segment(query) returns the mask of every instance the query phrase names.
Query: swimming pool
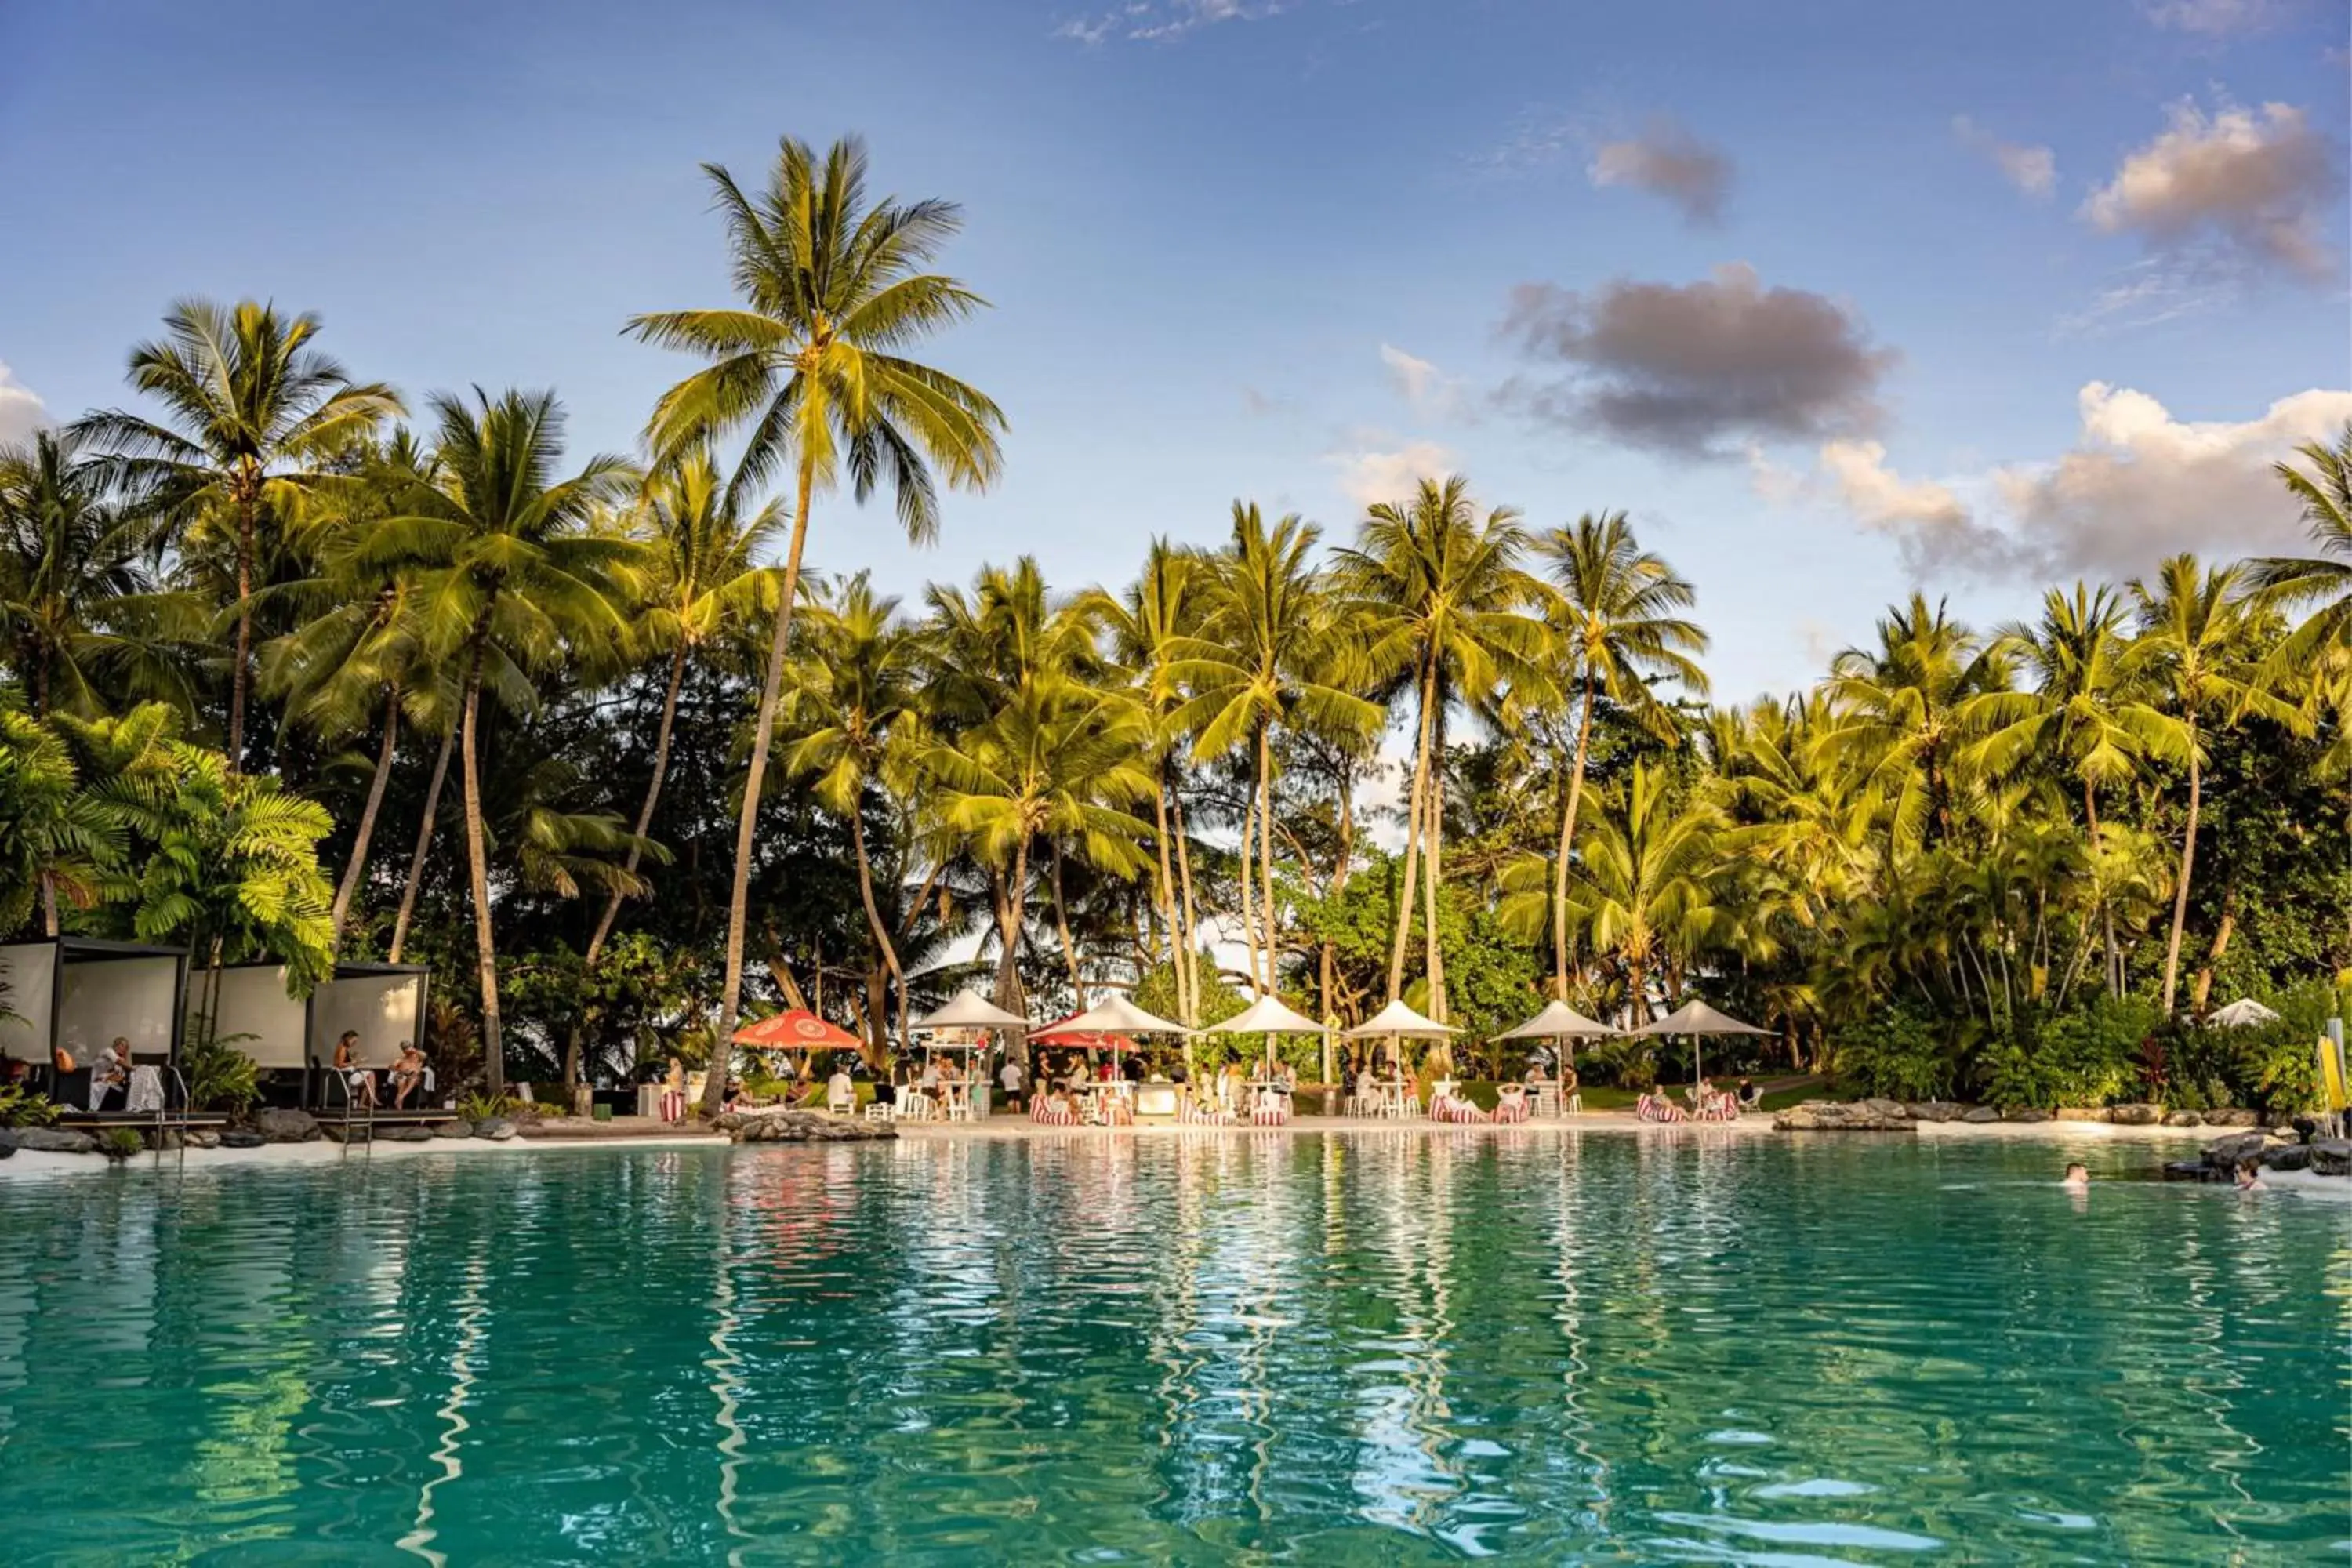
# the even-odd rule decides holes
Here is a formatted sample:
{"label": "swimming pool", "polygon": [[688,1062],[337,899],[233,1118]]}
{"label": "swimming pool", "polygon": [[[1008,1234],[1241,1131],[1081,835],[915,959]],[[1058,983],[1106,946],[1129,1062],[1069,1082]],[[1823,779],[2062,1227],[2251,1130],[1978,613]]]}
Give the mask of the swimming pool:
{"label": "swimming pool", "polygon": [[[2065,1146],[1932,1140],[1414,1131],[748,1149],[582,1150],[0,1181],[0,1477],[10,1562],[238,1561],[1430,1563],[1483,1555],[1549,1562],[2305,1561],[2346,1554],[2352,1367],[2352,1258],[2341,1205],[2105,1179],[2079,1204],[2051,1184]],[[2154,1149],[2084,1144],[2102,1179],[2155,1164]]]}

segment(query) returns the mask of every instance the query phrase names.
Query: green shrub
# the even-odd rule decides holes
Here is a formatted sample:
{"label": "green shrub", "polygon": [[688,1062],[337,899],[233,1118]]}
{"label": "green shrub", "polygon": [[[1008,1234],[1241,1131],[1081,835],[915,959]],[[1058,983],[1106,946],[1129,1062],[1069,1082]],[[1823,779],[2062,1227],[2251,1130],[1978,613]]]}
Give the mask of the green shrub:
{"label": "green shrub", "polygon": [[53,1102],[20,1085],[0,1085],[0,1127],[37,1127],[48,1125],[58,1120],[58,1109]]}
{"label": "green shrub", "polygon": [[2005,1104],[2095,1106],[2139,1097],[2143,1089],[2143,1042],[2156,1035],[2160,1019],[2157,1005],[2142,997],[2098,995],[2086,1006],[2040,1020],[2027,1048],[2037,1059],[2037,1070],[2053,1099],[1999,1101]]}
{"label": "green shrub", "polygon": [[255,1038],[250,1035],[220,1036],[215,1033],[205,1014],[192,1014],[180,1058],[180,1068],[187,1082],[190,1110],[243,1112],[259,1098],[257,1067],[238,1047],[239,1042]]}
{"label": "green shrub", "polygon": [[512,1119],[517,1113],[521,1102],[509,1096],[481,1092],[470,1092],[457,1098],[456,1111],[459,1119],[472,1123],[496,1119]]}
{"label": "green shrub", "polygon": [[98,1151],[110,1161],[121,1162],[144,1152],[146,1145],[140,1132],[132,1128],[117,1126],[106,1129],[97,1135]]}
{"label": "green shrub", "polygon": [[1935,1021],[1915,1008],[1897,1005],[1839,1032],[1833,1045],[1838,1083],[1861,1093],[1912,1101],[1949,1098],[1955,1082],[1954,1055]]}

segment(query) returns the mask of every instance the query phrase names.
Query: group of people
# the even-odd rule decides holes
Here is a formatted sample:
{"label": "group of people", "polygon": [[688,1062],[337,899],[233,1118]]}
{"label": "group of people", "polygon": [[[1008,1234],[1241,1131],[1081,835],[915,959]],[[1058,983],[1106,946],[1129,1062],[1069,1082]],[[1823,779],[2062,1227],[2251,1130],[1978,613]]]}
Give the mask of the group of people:
{"label": "group of people", "polygon": [[[375,1069],[362,1066],[361,1038],[357,1030],[346,1030],[339,1037],[333,1054],[333,1069],[343,1078],[352,1105],[371,1110],[379,1109],[382,1104]],[[426,1074],[426,1058],[413,1041],[404,1040],[389,1071],[394,1110],[407,1110],[409,1098],[422,1089]]]}

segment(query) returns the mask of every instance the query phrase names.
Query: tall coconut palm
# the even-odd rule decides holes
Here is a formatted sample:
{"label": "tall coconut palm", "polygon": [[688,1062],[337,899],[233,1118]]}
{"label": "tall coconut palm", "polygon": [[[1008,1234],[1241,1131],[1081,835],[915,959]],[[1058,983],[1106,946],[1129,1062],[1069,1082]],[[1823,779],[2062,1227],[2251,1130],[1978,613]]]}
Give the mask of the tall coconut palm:
{"label": "tall coconut palm", "polygon": [[484,821],[478,719],[486,683],[511,709],[530,706],[532,674],[584,644],[619,639],[627,628],[619,606],[626,592],[625,574],[646,564],[643,544],[590,530],[598,510],[638,483],[638,474],[621,458],[599,455],[562,479],[563,414],[552,394],[510,391],[495,399],[477,388],[472,400],[440,394],[430,403],[437,422],[434,470],[402,485],[394,497],[401,510],[375,524],[364,557],[414,573],[417,586],[425,651],[460,668],[457,739],[487,1068],[493,1091],[503,1087],[499,1006]]}
{"label": "tall coconut palm", "polygon": [[[702,355],[713,363],[670,389],[658,403],[647,432],[657,453],[674,453],[750,426],[733,485],[753,490],[793,465],[795,485],[793,526],[740,816],[718,1038],[732,1035],[740,1004],[750,864],[814,494],[832,489],[845,468],[859,502],[887,482],[908,538],[925,542],[938,531],[937,468],[953,488],[983,489],[1000,471],[1001,410],[973,387],[897,352],[980,310],[985,302],[953,278],[918,270],[961,228],[960,209],[946,201],[868,200],[865,146],[855,138],[836,142],[822,160],[806,142],[784,138],[766,192],[753,199],[721,165],[704,165],[725,218],[740,307],[640,314],[628,326],[642,340]],[[705,1108],[715,1112],[723,1096],[725,1072],[709,1073]]]}
{"label": "tall coconut palm", "polygon": [[1695,794],[1675,800],[1668,773],[1638,763],[1621,785],[1608,792],[1603,812],[1590,824],[1580,844],[1574,912],[1595,951],[1618,962],[1626,972],[1627,994],[1638,1017],[1650,1016],[1648,984],[1661,968],[1696,945],[1717,913],[1712,878],[1717,864],[1720,814],[1712,803]]}
{"label": "tall coconut palm", "polygon": [[1527,611],[1539,589],[1519,564],[1528,542],[1515,509],[1496,508],[1481,520],[1470,500],[1467,479],[1456,474],[1444,480],[1423,479],[1411,500],[1370,508],[1354,547],[1334,552],[1334,577],[1362,632],[1366,671],[1397,695],[1412,694],[1417,718],[1406,848],[1389,980],[1391,999],[1401,996],[1418,858],[1426,845],[1425,963],[1433,1016],[1443,1022],[1446,1016],[1443,965],[1437,937],[1436,896],[1442,879],[1443,774],[1435,766],[1444,710],[1453,701],[1484,702],[1518,669],[1539,658],[1544,628]]}
{"label": "tall coconut palm", "polygon": [[1836,719],[1813,742],[1828,758],[1853,769],[1885,805],[1891,846],[1914,845],[1930,832],[1938,841],[1953,832],[1954,763],[1969,732],[1964,715],[1972,700],[2008,689],[2009,677],[2004,647],[1984,640],[1916,592],[1905,605],[1894,607],[1877,623],[1877,647],[1847,649],[1835,657],[1823,689]]}
{"label": "tall coconut palm", "polygon": [[403,408],[394,392],[381,384],[354,384],[340,363],[312,345],[320,325],[316,315],[284,316],[273,305],[246,300],[230,309],[194,298],[177,302],[166,316],[164,337],[134,348],[128,366],[131,385],[163,405],[161,422],[120,409],[92,413],[75,426],[115,455],[110,477],[140,497],[184,552],[224,543],[234,563],[236,639],[231,659],[226,750],[233,768],[242,765],[253,632],[252,598],[267,541],[263,533],[294,515],[323,461],[349,453]]}
{"label": "tall coconut palm", "polygon": [[184,595],[156,595],[142,567],[140,521],[107,496],[103,464],[89,455],[87,438],[77,431],[41,430],[23,444],[0,448],[0,632],[36,719],[58,710],[92,717],[104,707],[102,690],[110,686],[135,695],[184,700],[189,695],[177,666],[156,638],[173,621],[193,621],[196,606]]}
{"label": "tall coconut palm", "polygon": [[2200,815],[2206,725],[2234,723],[2250,713],[2292,723],[2297,712],[2274,691],[2275,672],[2250,658],[2249,619],[2243,596],[2246,571],[2238,564],[2202,569],[2194,556],[2184,553],[2164,561],[2153,584],[2135,581],[2130,587],[2137,606],[2139,635],[2136,644],[2187,732],[2188,802],[2168,941],[2162,995],[2164,1012],[2169,1016],[2176,996],[2179,959],[2194,868]]}
{"label": "tall coconut palm", "polygon": [[799,734],[785,761],[791,774],[814,776],[819,803],[849,823],[862,899],[873,938],[892,982],[904,993],[906,978],[890,928],[877,903],[864,819],[867,790],[880,778],[902,721],[917,713],[919,648],[913,633],[898,620],[898,600],[876,595],[866,574],[859,573],[811,608],[789,706],[790,722]]}
{"label": "tall coconut palm", "polygon": [[[1243,909],[1254,982],[1268,995],[1275,992],[1277,930],[1273,892],[1273,770],[1270,737],[1276,725],[1297,723],[1361,731],[1378,727],[1380,706],[1344,689],[1336,678],[1342,652],[1336,645],[1335,609],[1308,559],[1320,531],[1291,513],[1268,528],[1255,503],[1234,502],[1230,549],[1215,560],[1202,634],[1178,642],[1173,673],[1192,693],[1171,718],[1193,737],[1196,754],[1209,756],[1245,749],[1252,783],[1244,831]],[[1264,940],[1250,926],[1250,879],[1255,875]],[[1253,816],[1258,864],[1248,865]]]}
{"label": "tall coconut palm", "polygon": [[1600,694],[1630,711],[1662,739],[1672,741],[1679,731],[1654,689],[1656,682],[1671,679],[1697,697],[1707,693],[1707,680],[1692,656],[1705,651],[1709,639],[1698,625],[1678,614],[1696,605],[1696,591],[1656,553],[1641,550],[1623,511],[1580,517],[1571,528],[1554,528],[1538,538],[1535,551],[1550,562],[1551,584],[1540,602],[1560,654],[1562,679],[1576,689],[1578,717],[1554,872],[1552,925],[1557,995],[1569,996],[1568,897],[1570,862],[1585,776],[1594,703]]}
{"label": "tall coconut palm", "polygon": [[[772,501],[751,510],[741,494],[724,482],[707,451],[689,452],[649,479],[634,516],[634,531],[648,548],[646,595],[632,633],[645,651],[668,653],[668,668],[647,786],[637,815],[633,837],[641,841],[647,836],[666,778],[679,694],[689,668],[726,633],[775,609],[781,574],[756,563],[784,527],[781,504]],[[609,895],[586,949],[585,964],[593,970],[615,922],[624,896],[617,886]],[[625,876],[634,879],[641,856],[633,845],[624,866]]]}
{"label": "tall coconut palm", "polygon": [[2282,461],[2273,470],[2301,505],[2315,555],[2260,558],[2247,563],[2247,581],[2262,604],[2289,609],[2311,609],[2311,613],[2281,651],[2287,659],[2306,659],[2325,649],[2337,653],[2352,647],[2352,420],[2347,422],[2335,447],[2315,441],[2296,449],[2306,468]]}

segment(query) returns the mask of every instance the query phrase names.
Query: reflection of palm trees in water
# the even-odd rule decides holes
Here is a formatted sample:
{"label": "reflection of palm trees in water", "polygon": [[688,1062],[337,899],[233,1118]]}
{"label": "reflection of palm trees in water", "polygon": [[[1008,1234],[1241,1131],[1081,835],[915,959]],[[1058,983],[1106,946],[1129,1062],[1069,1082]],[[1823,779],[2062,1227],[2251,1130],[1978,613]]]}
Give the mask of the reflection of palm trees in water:
{"label": "reflection of palm trees in water", "polygon": [[433,1527],[435,1492],[440,1486],[461,1477],[460,1439],[470,1426],[463,1412],[474,1387],[477,1356],[485,1337],[483,1323],[487,1316],[485,1242],[478,1240],[469,1253],[456,1313],[457,1339],[449,1363],[452,1380],[448,1396],[436,1414],[444,1425],[440,1441],[429,1458],[441,1468],[441,1474],[422,1483],[413,1530],[395,1542],[400,1547],[439,1568],[446,1568],[446,1557],[430,1547],[438,1533]]}

